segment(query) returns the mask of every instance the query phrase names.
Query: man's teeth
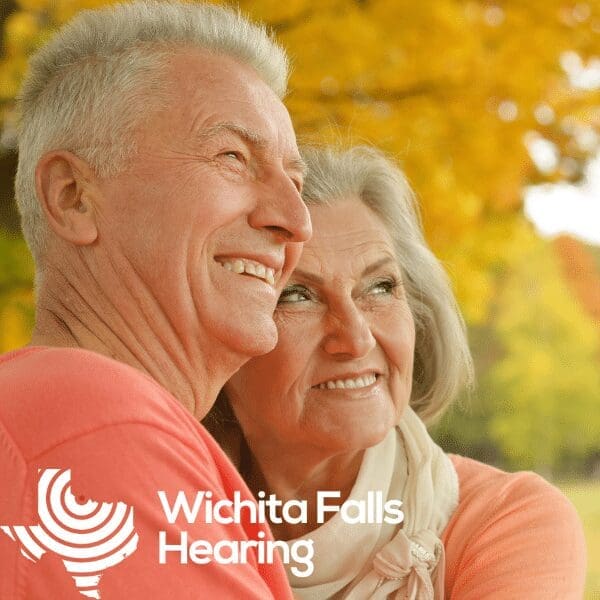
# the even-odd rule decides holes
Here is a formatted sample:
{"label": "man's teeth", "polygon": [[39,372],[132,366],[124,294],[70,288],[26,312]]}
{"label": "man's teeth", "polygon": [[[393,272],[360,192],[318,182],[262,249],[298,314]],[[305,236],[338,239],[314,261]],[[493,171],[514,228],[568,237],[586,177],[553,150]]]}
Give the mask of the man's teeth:
{"label": "man's teeth", "polygon": [[369,375],[361,376],[354,379],[343,379],[329,380],[318,385],[318,389],[354,389],[366,387],[375,383],[377,377],[374,373]]}
{"label": "man's teeth", "polygon": [[235,260],[226,261],[221,263],[224,268],[228,270],[239,274],[244,273],[254,276],[265,281],[271,285],[274,285],[275,281],[274,279],[275,273],[274,269],[267,267],[263,264],[243,259],[233,259]]}

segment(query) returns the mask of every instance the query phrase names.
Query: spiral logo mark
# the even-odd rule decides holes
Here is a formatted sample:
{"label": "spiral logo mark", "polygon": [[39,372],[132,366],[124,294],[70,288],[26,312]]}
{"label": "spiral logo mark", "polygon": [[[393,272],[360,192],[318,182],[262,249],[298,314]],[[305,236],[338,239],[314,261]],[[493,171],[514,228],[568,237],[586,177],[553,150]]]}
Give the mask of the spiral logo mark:
{"label": "spiral logo mark", "polygon": [[100,599],[98,587],[101,576],[105,570],[118,564],[132,554],[137,548],[139,537],[134,528],[134,509],[122,502],[112,503],[101,503],[91,500],[83,502],[75,497],[71,490],[71,470],[51,469],[40,470],[38,485],[38,504],[39,524],[30,526],[25,525],[5,526],[0,527],[12,540],[20,544],[20,552],[28,559],[36,563],[46,552],[52,552],[60,557],[67,571],[73,578],[80,594],[86,597]]}

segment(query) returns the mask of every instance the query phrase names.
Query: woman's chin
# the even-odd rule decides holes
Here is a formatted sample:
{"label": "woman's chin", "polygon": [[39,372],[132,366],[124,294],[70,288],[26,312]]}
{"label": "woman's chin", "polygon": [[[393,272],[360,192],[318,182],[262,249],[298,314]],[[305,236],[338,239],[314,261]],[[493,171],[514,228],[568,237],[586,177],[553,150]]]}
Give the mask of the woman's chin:
{"label": "woman's chin", "polygon": [[394,428],[394,424],[384,425],[381,423],[374,425],[365,423],[364,427],[358,428],[349,427],[345,429],[336,429],[336,431],[324,431],[322,437],[321,445],[333,454],[357,452],[375,446],[384,440],[392,429]]}

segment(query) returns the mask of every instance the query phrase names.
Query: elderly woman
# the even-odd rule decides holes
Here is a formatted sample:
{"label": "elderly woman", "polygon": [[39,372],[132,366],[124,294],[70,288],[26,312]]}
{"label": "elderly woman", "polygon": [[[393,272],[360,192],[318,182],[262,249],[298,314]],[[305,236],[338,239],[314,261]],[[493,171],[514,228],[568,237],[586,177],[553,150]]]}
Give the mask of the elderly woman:
{"label": "elderly woman", "polygon": [[[281,297],[275,314],[280,339],[272,353],[249,361],[227,384],[210,427],[227,448],[254,493],[275,494],[279,500],[301,499],[308,508],[306,522],[271,520],[274,535],[290,545],[299,540],[313,540],[314,568],[309,576],[288,564],[288,574],[297,598],[392,598],[480,600],[484,598],[573,599],[581,597],[585,565],[585,550],[580,524],[572,507],[558,491],[533,473],[508,474],[467,458],[446,455],[431,439],[424,424],[438,416],[471,378],[472,366],[463,324],[445,274],[424,241],[411,192],[401,172],[377,150],[359,147],[344,152],[310,149],[303,153],[310,169],[303,196],[310,209],[314,233]],[[322,506],[324,490],[340,504],[351,499],[357,524]],[[392,515],[390,500],[401,501],[403,519],[381,518]],[[381,512],[377,518],[357,518],[361,506],[369,511]]]}

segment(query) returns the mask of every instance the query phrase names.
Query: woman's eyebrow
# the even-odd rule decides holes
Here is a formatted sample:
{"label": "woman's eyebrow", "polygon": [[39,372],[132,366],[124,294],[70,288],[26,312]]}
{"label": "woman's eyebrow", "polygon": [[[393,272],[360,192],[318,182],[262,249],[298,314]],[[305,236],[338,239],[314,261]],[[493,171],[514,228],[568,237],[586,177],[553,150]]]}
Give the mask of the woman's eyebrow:
{"label": "woman's eyebrow", "polygon": [[361,275],[363,277],[371,274],[377,271],[382,267],[387,265],[391,263],[396,264],[395,259],[391,256],[387,256],[367,266],[363,271]]}
{"label": "woman's eyebrow", "polygon": [[[361,274],[361,278],[367,276],[379,270],[380,268],[389,264],[396,264],[395,259],[391,256],[387,256],[369,265],[367,265]],[[318,275],[300,269],[296,269],[293,274],[293,278],[298,277],[311,283],[319,285],[323,285],[324,279]]]}
{"label": "woman's eyebrow", "polygon": [[318,275],[304,271],[300,269],[296,269],[293,274],[293,278],[298,277],[311,283],[319,285],[323,285],[324,279]]}

